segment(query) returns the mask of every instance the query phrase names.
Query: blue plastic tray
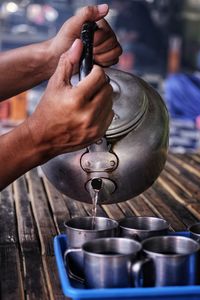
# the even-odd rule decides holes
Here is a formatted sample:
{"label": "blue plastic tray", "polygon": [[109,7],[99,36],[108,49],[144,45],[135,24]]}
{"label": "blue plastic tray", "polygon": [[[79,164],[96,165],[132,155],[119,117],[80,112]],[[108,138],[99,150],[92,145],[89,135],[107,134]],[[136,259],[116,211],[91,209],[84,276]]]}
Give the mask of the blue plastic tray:
{"label": "blue plastic tray", "polygon": [[[108,299],[112,300],[119,299],[123,300],[127,299],[131,300],[159,300],[157,299],[166,300],[171,300],[175,299],[186,300],[200,300],[200,286],[182,286],[168,287],[134,288],[121,288],[99,289],[88,289],[84,288],[81,284],[69,279],[64,263],[63,256],[65,250],[67,246],[67,239],[66,235],[59,235],[54,238],[54,248],[58,270],[62,288],[64,295],[71,298],[75,300],[88,299],[92,300],[96,299],[97,300]],[[189,234],[187,233],[176,233],[178,234],[186,236]]]}

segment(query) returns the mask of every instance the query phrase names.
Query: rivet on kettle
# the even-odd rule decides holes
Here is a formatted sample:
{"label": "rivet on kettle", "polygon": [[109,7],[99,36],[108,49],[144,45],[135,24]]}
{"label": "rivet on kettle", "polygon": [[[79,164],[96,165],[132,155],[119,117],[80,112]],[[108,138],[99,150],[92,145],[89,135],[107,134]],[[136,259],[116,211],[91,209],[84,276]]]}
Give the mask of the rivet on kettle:
{"label": "rivet on kettle", "polygon": [[103,143],[103,140],[101,139],[100,138],[97,142],[96,140],[96,144],[99,145]]}
{"label": "rivet on kettle", "polygon": [[115,165],[115,161],[110,161],[110,166],[114,167]]}

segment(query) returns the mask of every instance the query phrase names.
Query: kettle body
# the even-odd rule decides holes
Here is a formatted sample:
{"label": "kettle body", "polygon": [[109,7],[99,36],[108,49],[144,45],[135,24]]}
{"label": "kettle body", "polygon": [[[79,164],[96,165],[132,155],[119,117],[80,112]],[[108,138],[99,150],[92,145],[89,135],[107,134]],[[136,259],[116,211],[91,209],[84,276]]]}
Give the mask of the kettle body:
{"label": "kettle body", "polygon": [[87,148],[55,157],[43,165],[42,168],[47,177],[56,188],[71,198],[83,202],[92,203],[92,195],[94,188],[92,184],[93,180],[97,178],[101,178],[102,184],[99,194],[99,204],[107,204],[125,201],[141,193],[153,184],[163,169],[167,156],[169,129],[169,121],[167,109],[164,102],[160,96],[153,88],[140,78],[136,76],[116,69],[108,68],[105,73],[110,77],[110,82],[113,88],[113,108],[115,115],[104,137]]}

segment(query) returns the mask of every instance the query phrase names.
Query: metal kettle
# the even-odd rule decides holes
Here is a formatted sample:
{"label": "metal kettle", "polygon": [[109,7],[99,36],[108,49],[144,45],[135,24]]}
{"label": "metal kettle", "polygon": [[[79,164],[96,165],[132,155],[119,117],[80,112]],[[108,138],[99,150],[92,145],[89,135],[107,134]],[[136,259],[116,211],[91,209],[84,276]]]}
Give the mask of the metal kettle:
{"label": "metal kettle", "polygon": [[[98,204],[107,204],[121,202],[129,199],[139,194],[152,185],[164,167],[167,155],[169,128],[169,124],[168,113],[164,102],[156,91],[139,77],[133,75],[116,69],[109,68],[105,70],[110,79],[110,83],[113,88],[113,109],[115,113],[113,120],[104,137],[95,143],[84,149],[55,157],[43,165],[42,168],[47,177],[54,186],[63,193],[75,200],[91,203],[96,191],[98,191]],[[86,23],[83,27],[82,32],[82,38],[84,46],[84,57],[81,64],[80,73],[82,77],[87,75],[92,67],[92,42],[94,30],[94,24],[90,23]]]}

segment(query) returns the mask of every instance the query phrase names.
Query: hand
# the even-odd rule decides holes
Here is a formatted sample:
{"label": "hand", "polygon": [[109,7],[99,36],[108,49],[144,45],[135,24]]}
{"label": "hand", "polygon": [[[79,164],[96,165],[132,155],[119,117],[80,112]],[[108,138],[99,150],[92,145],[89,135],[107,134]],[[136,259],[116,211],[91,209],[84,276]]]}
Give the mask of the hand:
{"label": "hand", "polygon": [[105,67],[112,65],[118,62],[119,56],[121,55],[122,51],[120,44],[119,44],[115,35],[108,23],[103,19],[107,14],[109,10],[107,3],[102,5],[85,7],[79,10],[76,15],[72,17],[67,21],[63,25],[58,33],[50,42],[50,51],[54,57],[53,64],[53,68],[55,69],[61,54],[67,51],[71,46],[75,40],[80,37],[82,26],[86,21],[96,21],[98,25],[99,29],[95,32],[94,39],[94,61],[98,64]]}
{"label": "hand", "polygon": [[55,72],[49,81],[47,88],[41,100],[34,113],[26,120],[32,137],[33,147],[42,153],[42,163],[55,156],[63,153],[78,150],[87,146],[102,137],[111,122],[113,117],[112,106],[112,86],[107,82],[105,73],[101,67],[94,65],[91,73],[75,86],[71,85],[70,81],[74,65],[80,60],[83,44],[78,38],[74,43],[69,51],[61,56],[59,63]]}

